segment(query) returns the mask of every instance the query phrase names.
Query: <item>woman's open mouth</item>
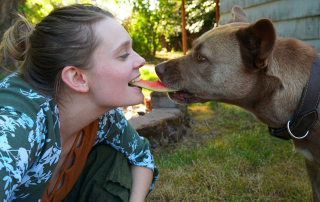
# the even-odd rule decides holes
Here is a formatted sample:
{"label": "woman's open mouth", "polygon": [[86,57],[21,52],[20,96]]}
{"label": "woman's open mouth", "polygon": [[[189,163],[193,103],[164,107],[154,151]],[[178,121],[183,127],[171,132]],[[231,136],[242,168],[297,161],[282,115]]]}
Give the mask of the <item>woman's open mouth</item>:
{"label": "woman's open mouth", "polygon": [[130,81],[128,84],[128,86],[132,87],[141,88],[141,87],[134,85],[132,83],[140,81],[140,75]]}

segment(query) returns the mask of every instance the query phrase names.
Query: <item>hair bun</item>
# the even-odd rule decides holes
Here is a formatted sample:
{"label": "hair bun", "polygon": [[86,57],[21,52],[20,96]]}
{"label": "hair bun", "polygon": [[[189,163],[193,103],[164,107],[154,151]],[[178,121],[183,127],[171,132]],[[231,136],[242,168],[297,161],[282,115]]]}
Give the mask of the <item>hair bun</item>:
{"label": "hair bun", "polygon": [[0,51],[5,54],[7,54],[13,59],[19,61],[24,61],[30,45],[30,35],[31,35],[34,28],[34,25],[30,24],[25,17],[20,14],[17,14],[17,18],[13,26],[10,27],[4,34],[3,39],[0,46]]}

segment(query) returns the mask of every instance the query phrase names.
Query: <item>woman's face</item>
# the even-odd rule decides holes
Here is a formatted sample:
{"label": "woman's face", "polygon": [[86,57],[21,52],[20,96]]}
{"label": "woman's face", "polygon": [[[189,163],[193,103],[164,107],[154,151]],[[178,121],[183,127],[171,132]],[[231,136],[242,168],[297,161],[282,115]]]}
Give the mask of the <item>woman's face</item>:
{"label": "woman's face", "polygon": [[92,57],[93,61],[93,67],[89,71],[89,91],[93,97],[93,101],[100,107],[107,108],[113,108],[122,106],[126,106],[138,104],[143,101],[143,95],[140,88],[129,86],[128,83],[133,80],[139,78],[140,75],[139,68],[145,64],[145,60],[132,49],[132,39],[124,28],[115,20],[111,18],[107,18],[94,25],[94,31],[100,42]]}

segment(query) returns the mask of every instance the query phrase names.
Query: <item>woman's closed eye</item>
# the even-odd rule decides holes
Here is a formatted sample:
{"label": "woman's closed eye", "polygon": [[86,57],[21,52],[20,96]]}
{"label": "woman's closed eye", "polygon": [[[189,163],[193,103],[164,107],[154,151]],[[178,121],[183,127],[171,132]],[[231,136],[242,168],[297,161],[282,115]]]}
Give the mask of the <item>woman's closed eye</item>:
{"label": "woman's closed eye", "polygon": [[125,59],[130,55],[127,51],[126,53],[120,56],[121,59]]}

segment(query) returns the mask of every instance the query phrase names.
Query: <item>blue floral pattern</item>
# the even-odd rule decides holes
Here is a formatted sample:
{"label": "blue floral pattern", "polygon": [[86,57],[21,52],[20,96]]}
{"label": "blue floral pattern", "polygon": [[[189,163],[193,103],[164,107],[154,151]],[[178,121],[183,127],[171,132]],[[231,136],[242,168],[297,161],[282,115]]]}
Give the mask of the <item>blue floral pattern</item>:
{"label": "blue floral pattern", "polygon": [[[61,145],[59,131],[60,124],[59,119],[59,111],[57,106],[53,100],[44,97],[33,90],[26,83],[19,79],[16,73],[0,81],[0,200],[4,202],[22,199],[28,200],[29,198],[36,201],[40,201],[54,169],[60,157],[61,151]],[[158,176],[158,171],[154,163],[153,157],[150,152],[148,142],[144,137],[140,137],[124,117],[120,108],[118,108],[108,112],[99,118],[99,124],[96,138],[95,145],[101,143],[110,144],[112,147],[126,155],[130,163],[152,169],[154,173],[154,179],[150,191],[153,188]],[[34,106],[19,106],[11,105],[12,102],[1,99],[7,95],[8,90],[20,96],[12,98],[14,100],[19,99],[24,103],[32,102]],[[32,108],[32,112],[28,109]]]}

